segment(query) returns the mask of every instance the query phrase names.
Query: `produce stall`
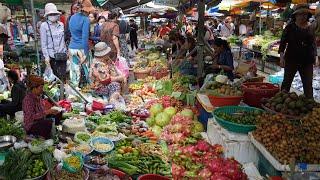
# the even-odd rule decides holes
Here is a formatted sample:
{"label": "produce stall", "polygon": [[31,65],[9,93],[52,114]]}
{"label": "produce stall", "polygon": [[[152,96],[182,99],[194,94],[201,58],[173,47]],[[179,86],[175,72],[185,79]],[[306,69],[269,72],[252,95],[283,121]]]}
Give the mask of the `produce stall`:
{"label": "produce stall", "polygon": [[[26,136],[22,127],[21,114],[17,114],[18,122],[4,120],[0,120],[0,176],[5,179],[95,179],[199,179],[229,179],[233,180],[256,179],[262,179],[258,171],[263,175],[280,175],[289,170],[299,172],[301,168],[289,169],[288,163],[294,157],[297,167],[302,166],[297,163],[308,163],[307,168],[302,171],[318,172],[317,143],[317,114],[319,110],[319,104],[304,97],[293,94],[278,93],[279,88],[273,84],[247,82],[251,79],[242,78],[232,83],[223,75],[209,78],[201,88],[197,88],[197,82],[194,76],[175,73],[169,78],[168,66],[165,58],[160,52],[154,49],[138,51],[133,69],[136,79],[128,85],[129,93],[121,98],[111,98],[107,100],[95,95],[89,87],[83,88],[80,93],[87,100],[85,101],[66,86],[66,99],[58,102],[57,107],[63,110],[63,119],[62,124],[53,129],[52,139],[46,140],[35,137]],[[57,96],[58,89],[46,87],[46,92],[53,97]],[[149,69],[143,76],[136,74],[145,69]],[[299,132],[298,126],[302,127],[304,135],[300,136]],[[287,120],[293,116],[302,121]],[[257,97],[255,102],[250,101],[252,96]],[[307,143],[298,138],[307,137]],[[275,169],[266,168],[266,162]],[[8,98],[8,94],[4,94],[3,98]],[[285,132],[279,130],[286,128]],[[299,124],[290,124],[294,122]]]}

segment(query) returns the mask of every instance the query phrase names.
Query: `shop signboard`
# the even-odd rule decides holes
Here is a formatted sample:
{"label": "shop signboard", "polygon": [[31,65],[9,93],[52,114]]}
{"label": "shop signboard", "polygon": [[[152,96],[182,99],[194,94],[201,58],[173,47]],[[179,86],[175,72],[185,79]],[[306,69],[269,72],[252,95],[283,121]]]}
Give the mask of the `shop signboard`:
{"label": "shop signboard", "polygon": [[179,4],[179,0],[154,0],[154,2],[153,0],[154,4],[159,5],[164,5],[173,7],[177,7]]}

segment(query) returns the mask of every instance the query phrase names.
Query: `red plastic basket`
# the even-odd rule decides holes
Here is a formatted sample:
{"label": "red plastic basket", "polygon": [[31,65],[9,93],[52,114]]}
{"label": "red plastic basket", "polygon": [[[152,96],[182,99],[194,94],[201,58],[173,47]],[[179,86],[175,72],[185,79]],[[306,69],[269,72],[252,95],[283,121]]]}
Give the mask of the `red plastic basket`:
{"label": "red plastic basket", "polygon": [[[113,174],[117,176],[121,179],[123,179],[127,176],[126,175],[124,172],[114,169],[111,170]],[[130,178],[129,176],[129,180],[132,180],[131,176]]]}
{"label": "red plastic basket", "polygon": [[138,180],[170,180],[170,178],[163,176],[155,174],[146,174],[144,175],[140,176],[139,175]]}
{"label": "red plastic basket", "polygon": [[235,106],[239,105],[243,97],[244,96],[226,96],[222,97],[218,96],[208,95],[208,97],[211,103],[214,107],[231,106]]}
{"label": "red plastic basket", "polygon": [[[279,86],[270,83],[256,82],[247,82],[249,83],[244,83],[242,86],[242,90],[244,93],[244,101],[247,105],[257,107],[261,107],[261,99],[265,98],[269,98],[273,97],[276,93],[278,93],[280,89]],[[252,86],[252,85],[260,87],[265,86],[264,89],[249,88]]]}

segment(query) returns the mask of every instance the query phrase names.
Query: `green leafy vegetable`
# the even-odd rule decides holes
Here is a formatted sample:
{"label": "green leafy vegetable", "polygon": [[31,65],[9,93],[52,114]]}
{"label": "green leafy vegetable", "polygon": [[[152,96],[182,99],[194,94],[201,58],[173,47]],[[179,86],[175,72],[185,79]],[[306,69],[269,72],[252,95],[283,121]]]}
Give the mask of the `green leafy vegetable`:
{"label": "green leafy vegetable", "polygon": [[4,177],[7,180],[18,180],[23,179],[26,177],[28,168],[32,164],[33,160],[31,152],[25,149],[20,149],[16,150],[10,150],[7,156],[6,157],[4,164],[1,166],[0,167],[0,175]]}
{"label": "green leafy vegetable", "polygon": [[3,119],[0,119],[0,136],[7,135],[11,135],[17,137],[19,139],[23,137],[24,135],[24,129],[23,131],[22,127],[19,127],[8,121]]}

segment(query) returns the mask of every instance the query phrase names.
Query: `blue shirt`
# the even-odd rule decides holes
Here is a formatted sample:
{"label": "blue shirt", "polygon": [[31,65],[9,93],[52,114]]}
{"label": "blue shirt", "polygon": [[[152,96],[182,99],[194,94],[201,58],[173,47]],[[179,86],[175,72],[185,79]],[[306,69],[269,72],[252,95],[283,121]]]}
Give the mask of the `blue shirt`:
{"label": "blue shirt", "polygon": [[92,40],[93,40],[95,44],[99,42],[100,42],[101,27],[99,24],[96,24],[94,27],[94,31],[92,36],[91,39]]}
{"label": "blue shirt", "polygon": [[[231,52],[232,51],[226,50],[224,50],[221,54],[220,52],[219,58],[217,64],[220,65],[224,65],[229,67],[233,70],[234,69],[233,60],[233,56]],[[225,73],[231,81],[232,80],[234,79],[234,75],[232,71],[225,71]]]}
{"label": "blue shirt", "polygon": [[71,41],[69,47],[71,49],[83,49],[86,55],[90,54],[89,53],[89,45],[88,43],[89,39],[90,23],[89,18],[81,13],[77,13],[72,16],[71,17],[69,23],[69,27],[71,35]]}

